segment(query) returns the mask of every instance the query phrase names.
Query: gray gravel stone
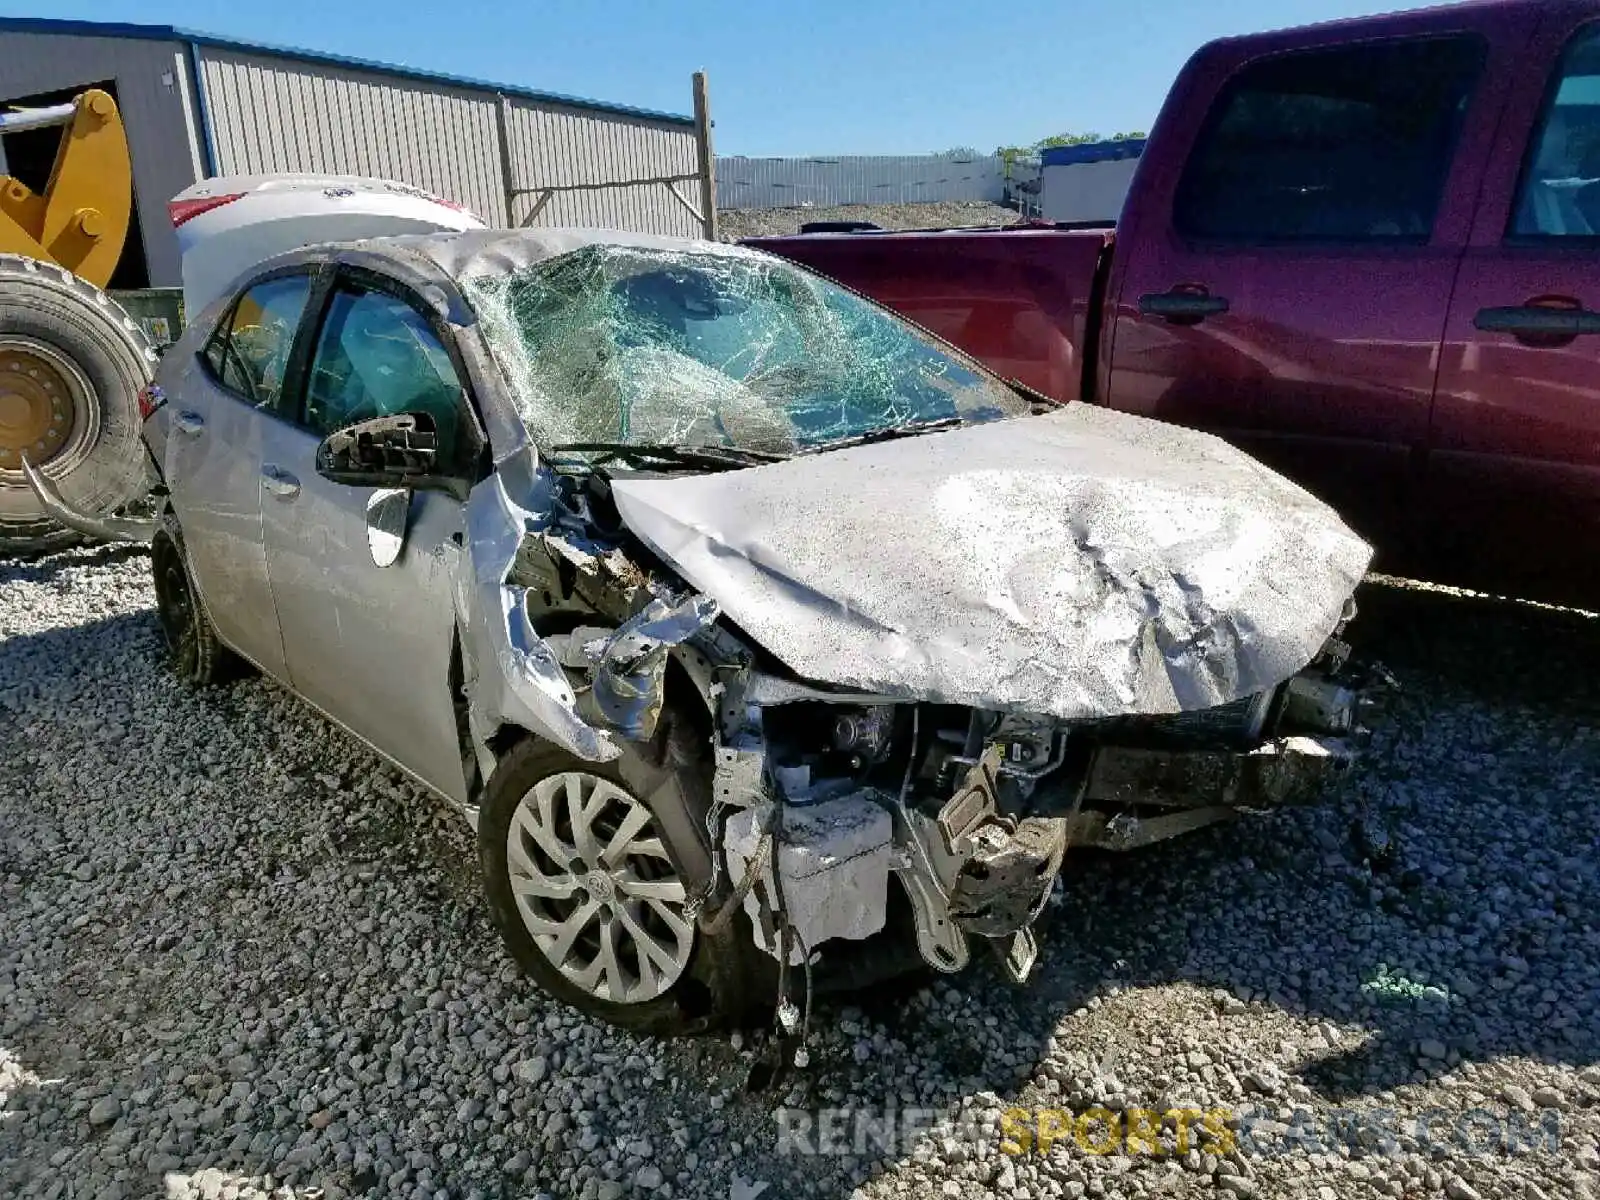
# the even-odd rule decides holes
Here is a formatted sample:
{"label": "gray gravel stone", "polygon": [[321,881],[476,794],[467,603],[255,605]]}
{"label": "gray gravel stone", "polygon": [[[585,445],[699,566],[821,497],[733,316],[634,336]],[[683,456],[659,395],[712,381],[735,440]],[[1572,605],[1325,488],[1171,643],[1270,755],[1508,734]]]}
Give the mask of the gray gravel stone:
{"label": "gray gravel stone", "polygon": [[[513,970],[491,929],[477,879],[475,842],[460,818],[275,686],[254,677],[205,692],[179,686],[163,671],[144,557],[101,548],[0,565],[0,1196],[274,1200],[378,1194],[412,1197],[667,1195],[692,1200],[861,1195],[869,1200],[960,1194],[1047,1197],[1259,1196],[1438,1195],[1459,1184],[1490,1200],[1579,1196],[1600,1167],[1600,977],[1600,901],[1590,803],[1600,784],[1600,636],[1591,620],[1410,588],[1366,588],[1354,631],[1407,684],[1350,783],[1323,805],[1241,822],[1124,857],[1069,857],[1062,898],[1028,987],[1002,987],[985,961],[961,976],[816,1003],[811,1060],[778,1097],[746,1095],[744,1077],[768,1035],[667,1043],[618,1033],[552,1002]],[[1000,1155],[1001,1113],[1094,1105],[1249,1113],[1262,1146],[1229,1151],[1196,1117],[1185,1155],[1085,1155],[1068,1133],[1048,1157]],[[776,1107],[929,1114],[970,1122],[967,1135],[925,1134],[856,1156],[778,1154]],[[1409,1122],[1427,1113],[1447,1138],[1470,1109],[1556,1123],[1562,1151],[1464,1158],[1453,1146],[1420,1146]],[[1323,1138],[1336,1121],[1394,1113],[1396,1133],[1361,1127],[1330,1145],[1286,1149],[1300,1113]]]}

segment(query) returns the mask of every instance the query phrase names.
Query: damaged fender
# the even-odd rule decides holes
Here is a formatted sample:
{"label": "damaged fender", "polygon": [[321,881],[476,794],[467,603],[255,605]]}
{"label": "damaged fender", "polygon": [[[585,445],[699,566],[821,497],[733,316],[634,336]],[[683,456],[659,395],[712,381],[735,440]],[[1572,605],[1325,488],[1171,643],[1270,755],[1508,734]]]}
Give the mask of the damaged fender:
{"label": "damaged fender", "polygon": [[594,681],[586,708],[592,709],[600,720],[629,740],[643,741],[652,738],[663,705],[665,669],[670,650],[709,627],[720,611],[714,599],[696,595],[673,607],[657,598],[608,637],[584,644],[584,655],[592,665]]}
{"label": "damaged fender", "polygon": [[507,577],[525,535],[544,530],[548,512],[526,507],[513,498],[511,488],[521,481],[523,493],[536,497],[545,490],[528,466],[529,451],[520,451],[472,491],[467,504],[467,545],[453,572],[457,620],[460,628],[470,730],[486,777],[495,765],[486,747],[496,731],[505,724],[516,724],[588,761],[612,761],[622,752],[610,735],[589,722],[578,711],[577,696],[552,647],[535,632],[527,609],[527,589],[507,584]]}
{"label": "damaged fender", "polygon": [[[474,489],[467,502],[467,542],[453,570],[457,623],[462,632],[463,666],[471,733],[485,776],[494,768],[487,747],[496,730],[507,724],[518,725],[590,762],[612,761],[622,753],[616,737],[643,742],[654,736],[664,699],[665,665],[671,650],[711,626],[721,610],[709,596],[691,596],[674,603],[656,597],[616,628],[583,643],[577,661],[537,633],[529,603],[542,597],[538,590],[513,583],[514,569],[532,542],[549,555],[596,561],[552,530],[553,499],[548,481],[533,469],[533,451],[525,447],[500,464],[495,473]],[[593,685],[579,692],[568,669],[587,668]],[[530,497],[526,505],[514,496]]]}

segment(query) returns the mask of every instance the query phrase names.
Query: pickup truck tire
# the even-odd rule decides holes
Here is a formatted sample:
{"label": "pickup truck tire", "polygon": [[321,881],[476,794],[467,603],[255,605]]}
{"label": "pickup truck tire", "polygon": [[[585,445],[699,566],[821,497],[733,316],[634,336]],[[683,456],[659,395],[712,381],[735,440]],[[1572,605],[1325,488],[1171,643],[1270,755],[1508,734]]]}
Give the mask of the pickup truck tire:
{"label": "pickup truck tire", "polygon": [[0,553],[43,552],[81,541],[81,535],[63,528],[45,516],[21,470],[23,455],[55,483],[65,501],[78,510],[98,514],[112,511],[145,494],[148,480],[147,456],[141,441],[137,395],[151,379],[158,358],[143,330],[107,294],[59,267],[16,255],[0,254]]}
{"label": "pickup truck tire", "polygon": [[[703,881],[691,878],[683,865],[697,857],[674,844],[670,830],[683,824],[662,818],[663,777],[674,772],[693,821],[702,829],[711,794],[710,762],[661,752],[671,729],[649,746],[626,743],[622,758],[609,763],[588,762],[536,737],[524,737],[502,755],[487,784],[477,826],[481,862],[491,914],[513,959],[551,996],[615,1026],[660,1037],[705,1032],[748,1023],[761,999],[759,955],[743,910],[720,930],[710,931],[685,914],[678,896],[695,892]],[[607,954],[622,970],[595,975],[596,967]],[[576,929],[563,950],[560,933],[572,919]],[[596,852],[621,847],[608,864]]]}

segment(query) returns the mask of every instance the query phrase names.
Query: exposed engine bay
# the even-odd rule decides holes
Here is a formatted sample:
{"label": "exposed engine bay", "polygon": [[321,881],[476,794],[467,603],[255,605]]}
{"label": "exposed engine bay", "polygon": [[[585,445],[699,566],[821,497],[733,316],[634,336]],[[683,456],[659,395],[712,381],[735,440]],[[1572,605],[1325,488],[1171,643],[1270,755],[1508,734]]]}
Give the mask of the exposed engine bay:
{"label": "exposed engine bay", "polygon": [[[473,739],[487,773],[497,723],[533,716],[572,752],[597,761],[617,755],[621,740],[648,741],[667,705],[703,705],[711,728],[714,792],[705,824],[713,861],[690,906],[701,921],[726,921],[735,906],[747,912],[757,944],[784,966],[811,968],[845,945],[884,931],[895,887],[909,902],[918,954],[937,971],[958,971],[987,946],[1013,980],[1026,979],[1038,954],[1030,927],[1047,903],[1069,847],[1131,849],[1250,811],[1306,801],[1350,763],[1365,733],[1360,723],[1363,684],[1339,635],[1355,608],[1348,598],[1325,644],[1301,670],[1270,686],[1214,707],[1154,715],[1063,718],[863,692],[802,680],[730,622],[715,599],[697,592],[632,532],[617,510],[617,480],[673,478],[672,468],[614,471],[590,461],[535,465],[530,453],[525,476],[501,464],[499,490],[474,497],[473,543],[479,602],[464,604],[463,617],[489,618],[500,669],[487,675],[521,683],[494,697],[482,663],[467,662]],[[520,476],[526,507],[510,499]]]}

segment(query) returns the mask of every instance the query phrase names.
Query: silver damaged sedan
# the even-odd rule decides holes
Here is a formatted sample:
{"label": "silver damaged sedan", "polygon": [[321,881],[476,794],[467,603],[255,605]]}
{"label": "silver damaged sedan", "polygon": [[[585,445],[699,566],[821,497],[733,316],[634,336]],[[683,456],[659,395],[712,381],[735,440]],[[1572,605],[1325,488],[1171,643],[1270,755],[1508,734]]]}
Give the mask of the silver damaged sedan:
{"label": "silver damaged sedan", "polygon": [[264,263],[193,321],[142,400],[160,510],[149,536],[160,618],[177,672],[205,684],[246,662],[269,674],[461,810],[477,828],[487,898],[510,953],[552,995],[618,1024],[661,1033],[705,1029],[770,1012],[796,1038],[813,990],[858,986],[919,964],[952,973],[986,951],[1019,983],[1036,963],[1034,924],[1053,899],[1068,847],[1132,848],[1254,810],[1311,799],[1358,751],[1371,684],[1340,639],[1371,552],[1322,502],[1212,437],[1084,405],[1059,406],[999,378],[933,335],[794,265],[744,248],[589,229],[397,237],[303,249]]}

